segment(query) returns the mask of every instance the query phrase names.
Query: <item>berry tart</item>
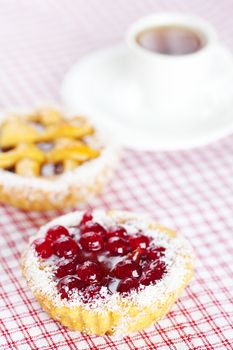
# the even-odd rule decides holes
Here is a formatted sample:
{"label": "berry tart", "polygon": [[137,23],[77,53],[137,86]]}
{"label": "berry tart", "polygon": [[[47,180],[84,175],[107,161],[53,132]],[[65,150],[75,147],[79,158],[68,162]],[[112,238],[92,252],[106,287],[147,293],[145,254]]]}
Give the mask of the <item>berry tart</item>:
{"label": "berry tart", "polygon": [[60,110],[53,108],[42,108],[26,113],[14,113],[2,114],[0,118],[0,201],[10,204],[16,207],[28,210],[46,210],[70,207],[86,200],[88,195],[100,192],[115,167],[119,153],[116,146],[104,135],[102,130],[97,130],[82,116],[65,116]]}
{"label": "berry tart", "polygon": [[96,210],[92,212],[85,212],[77,211],[60,217],[52,221],[40,229],[37,236],[30,243],[22,258],[22,270],[28,284],[42,307],[51,317],[72,330],[76,330],[91,334],[102,335],[107,334],[122,335],[141,330],[160,319],[170,310],[174,303],[180,296],[193,275],[193,260],[192,251],[187,241],[172,230],[156,224],[144,216],[129,212]]}

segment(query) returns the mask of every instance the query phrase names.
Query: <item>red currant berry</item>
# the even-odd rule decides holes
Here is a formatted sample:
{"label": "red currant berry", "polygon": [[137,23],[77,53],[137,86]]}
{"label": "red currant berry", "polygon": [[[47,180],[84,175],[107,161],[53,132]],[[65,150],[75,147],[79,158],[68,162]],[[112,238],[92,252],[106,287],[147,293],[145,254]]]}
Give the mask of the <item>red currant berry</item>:
{"label": "red currant berry", "polygon": [[57,286],[58,292],[59,292],[62,299],[69,299],[71,295],[71,291],[74,289],[78,289],[79,290],[83,288],[84,286],[84,285],[77,277],[73,276],[68,276],[64,277],[59,281]]}
{"label": "red currant berry", "polygon": [[131,251],[133,252],[128,254],[128,258],[132,260],[132,261],[138,263],[138,265],[143,254],[140,247],[139,247],[133,251]]}
{"label": "red currant berry", "polygon": [[141,234],[137,234],[129,237],[129,240],[132,250],[138,249],[136,248],[140,247],[141,251],[144,252],[145,252],[147,247],[148,247],[150,241],[149,237],[146,236]]}
{"label": "red currant berry", "polygon": [[130,259],[125,259],[127,260],[120,261],[114,268],[111,273],[114,277],[121,279],[126,278],[136,278],[140,277],[141,273],[141,267]]}
{"label": "red currant berry", "polygon": [[93,232],[101,234],[104,239],[106,236],[106,231],[104,227],[97,223],[93,223],[92,221],[88,221],[80,228],[81,234],[83,234],[89,232]]}
{"label": "red currant berry", "polygon": [[59,260],[56,266],[57,268],[55,274],[56,277],[61,278],[65,276],[75,274],[76,270],[76,267],[77,263],[75,259],[65,259],[63,260]]}
{"label": "red currant berry", "polygon": [[106,244],[106,249],[114,256],[121,255],[121,256],[126,254],[128,253],[130,249],[129,248],[128,242],[124,239],[120,237],[113,237],[109,238]]}
{"label": "red currant berry", "polygon": [[84,213],[79,225],[81,226],[85,224],[93,219],[93,216],[91,211],[87,211]]}
{"label": "red currant berry", "polygon": [[54,241],[61,237],[62,236],[69,236],[69,231],[63,226],[58,225],[53,227],[49,228],[46,235],[46,240],[49,240]]}
{"label": "red currant berry", "polygon": [[90,261],[85,261],[83,264],[77,265],[76,269],[76,273],[79,279],[87,285],[100,283],[103,277],[103,273],[101,267],[99,263]]}
{"label": "red currant berry", "polygon": [[121,226],[112,226],[108,229],[107,234],[107,238],[116,237],[120,237],[125,239],[129,239],[128,238],[127,232],[125,228]]}
{"label": "red currant berry", "polygon": [[151,247],[149,250],[148,254],[147,255],[147,259],[150,260],[157,260],[163,256],[165,255],[165,248],[163,247]]}
{"label": "red currant berry", "polygon": [[92,252],[83,250],[82,253],[83,253],[84,261],[89,260],[89,261],[98,262],[98,252]]}
{"label": "red currant berry", "polygon": [[165,273],[166,272],[166,268],[165,263],[158,260],[159,261],[154,261],[150,263],[149,264],[144,270],[140,279],[140,283],[143,285],[147,286],[153,284],[157,281],[161,279]]}
{"label": "red currant berry", "polygon": [[102,250],[104,246],[104,242],[101,234],[100,233],[92,232],[83,233],[80,239],[80,243],[83,248],[88,251],[98,251]]}
{"label": "red currant berry", "polygon": [[54,252],[53,248],[50,241],[45,240],[41,238],[37,239],[34,242],[35,249],[38,254],[41,258],[46,259],[50,257]]}
{"label": "red currant berry", "polygon": [[139,283],[137,279],[133,278],[127,278],[119,282],[117,289],[117,293],[118,292],[122,294],[122,293],[126,293],[126,294],[132,291],[133,290],[137,290],[139,285]]}
{"label": "red currant berry", "polygon": [[113,278],[107,274],[106,276],[106,273],[101,281],[101,285],[104,286],[109,286],[110,282],[111,284],[113,280]]}
{"label": "red currant berry", "polygon": [[63,257],[68,258],[73,257],[79,253],[80,253],[80,250],[77,243],[70,237],[64,236],[61,237],[53,243],[54,250],[56,255],[59,257]]}

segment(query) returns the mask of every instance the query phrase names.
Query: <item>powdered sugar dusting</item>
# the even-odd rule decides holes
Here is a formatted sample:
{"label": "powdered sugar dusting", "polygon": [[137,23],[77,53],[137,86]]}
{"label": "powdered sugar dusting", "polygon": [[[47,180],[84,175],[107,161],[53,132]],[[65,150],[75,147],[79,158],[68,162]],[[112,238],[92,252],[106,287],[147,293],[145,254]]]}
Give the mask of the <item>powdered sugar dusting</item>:
{"label": "powdered sugar dusting", "polygon": [[[163,258],[167,268],[167,272],[162,279],[154,285],[144,286],[137,292],[132,292],[127,296],[123,297],[118,293],[109,294],[107,288],[103,286],[100,291],[100,297],[93,299],[91,303],[84,303],[82,300],[78,291],[73,292],[72,297],[69,301],[61,298],[57,291],[54,279],[54,273],[51,266],[54,262],[46,259],[46,263],[42,263],[32,244],[25,255],[26,277],[31,287],[35,293],[39,293],[51,299],[56,306],[68,306],[72,308],[81,305],[85,308],[100,312],[106,309],[114,311],[122,309],[122,301],[125,307],[125,312],[130,305],[143,306],[154,305],[156,300],[163,304],[169,292],[176,294],[180,285],[184,282],[185,277],[187,274],[187,264],[192,261],[192,252],[190,247],[186,240],[179,236],[174,237],[170,237],[161,230],[155,228],[151,228],[151,221],[144,216],[127,212],[113,211],[107,213],[101,210],[97,210],[93,212],[93,220],[106,227],[117,223],[125,227],[128,232],[134,233],[139,230],[143,230],[144,234],[153,237],[157,245],[162,246],[166,248],[166,253]],[[76,211],[60,217],[43,226],[38,233],[37,237],[43,237],[49,228],[55,225],[62,225],[68,228],[79,223],[83,215],[83,211]]]}

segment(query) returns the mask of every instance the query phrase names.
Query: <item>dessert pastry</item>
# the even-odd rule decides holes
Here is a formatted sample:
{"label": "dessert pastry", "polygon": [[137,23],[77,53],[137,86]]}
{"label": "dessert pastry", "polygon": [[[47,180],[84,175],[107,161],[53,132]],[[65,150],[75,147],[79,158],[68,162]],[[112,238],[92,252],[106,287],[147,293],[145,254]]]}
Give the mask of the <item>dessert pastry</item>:
{"label": "dessert pastry", "polygon": [[96,210],[92,212],[84,212],[78,211],[60,217],[52,221],[40,229],[36,238],[31,241],[22,259],[22,266],[23,274],[37,299],[45,311],[54,319],[71,329],[97,335],[110,334],[116,334],[120,335],[138,331],[161,319],[170,309],[174,303],[178,299],[193,275],[193,262],[192,251],[186,240],[178,235],[174,231],[158,225],[144,217],[130,212],[112,211],[107,212]]}
{"label": "dessert pastry", "polygon": [[14,113],[2,115],[0,119],[0,201],[27,210],[46,210],[70,207],[87,199],[88,195],[98,193],[107,181],[116,163],[118,156],[117,148],[113,144],[103,133],[95,128],[84,118],[79,116],[65,117],[59,110],[48,108],[42,108],[27,114]]}

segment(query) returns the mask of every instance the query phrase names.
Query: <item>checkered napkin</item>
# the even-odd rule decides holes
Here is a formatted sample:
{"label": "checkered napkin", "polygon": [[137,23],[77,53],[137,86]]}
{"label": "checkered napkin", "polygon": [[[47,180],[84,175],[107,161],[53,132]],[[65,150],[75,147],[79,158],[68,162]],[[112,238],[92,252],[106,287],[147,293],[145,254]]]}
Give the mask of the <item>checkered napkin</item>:
{"label": "checkered napkin", "polygon": [[[176,350],[233,349],[233,241],[232,237],[233,223],[233,138],[229,137],[221,141],[200,149],[189,151],[161,153],[125,151],[124,156],[113,179],[102,195],[89,204],[92,207],[126,209],[150,213],[159,222],[179,230],[190,240],[196,255],[196,275],[174,308],[162,321],[146,330],[120,339],[114,339],[108,336],[102,337],[89,336],[76,332],[70,332],[47,316],[42,310],[31,293],[27,288],[20,272],[20,256],[29,239],[36,231],[39,226],[61,213],[28,213],[1,205],[0,212],[0,350],[16,349],[21,350],[70,349],[74,350],[95,349],[127,350],[140,349],[171,349]],[[114,42],[120,39],[129,23],[141,16],[157,10],[176,10],[196,13],[212,21],[222,34],[222,40],[233,48],[232,3],[226,0],[220,2],[198,0],[192,1],[106,0],[99,1],[69,0],[1,0],[0,5],[0,107],[35,103],[42,100],[57,99],[62,78],[69,66],[86,52]]]}

